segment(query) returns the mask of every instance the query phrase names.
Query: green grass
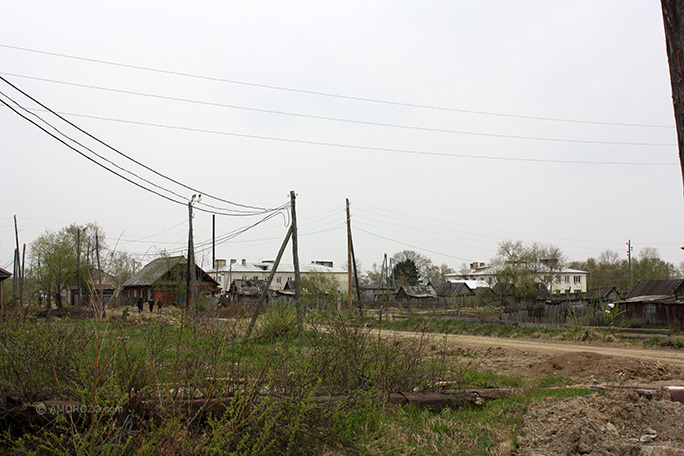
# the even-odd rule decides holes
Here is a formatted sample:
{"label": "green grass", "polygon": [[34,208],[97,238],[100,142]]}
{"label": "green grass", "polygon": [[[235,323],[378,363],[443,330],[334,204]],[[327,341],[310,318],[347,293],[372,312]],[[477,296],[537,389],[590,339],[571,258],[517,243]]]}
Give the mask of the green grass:
{"label": "green grass", "polygon": [[[432,347],[417,341],[395,344],[382,342],[361,324],[329,317],[312,321],[300,342],[289,311],[278,309],[261,319],[251,340],[244,341],[240,322],[180,319],[171,322],[157,319],[99,324],[89,319],[32,320],[0,315],[0,393],[17,395],[26,402],[53,398],[72,399],[91,405],[122,407],[121,413],[71,421],[62,415],[35,428],[21,428],[0,436],[0,451],[27,454],[260,454],[312,454],[331,452],[338,454],[491,454],[512,443],[527,405],[538,398],[535,394],[515,395],[477,407],[433,412],[412,407],[388,406],[385,400],[387,393],[435,387],[437,380],[452,381],[459,389],[531,386],[525,377],[481,370],[474,364],[456,367],[448,364],[446,356],[433,356]],[[225,397],[223,412],[207,416],[184,411],[183,400],[194,397]],[[567,378],[551,375],[532,386],[550,387],[567,385]],[[144,403],[162,395],[169,406],[161,416]],[[444,320],[438,323],[453,332],[463,328],[456,322]],[[577,393],[561,390],[541,393],[543,397]],[[323,394],[341,398],[334,402],[313,400]],[[395,323],[424,325],[423,319]],[[501,330],[496,324],[486,331]]]}

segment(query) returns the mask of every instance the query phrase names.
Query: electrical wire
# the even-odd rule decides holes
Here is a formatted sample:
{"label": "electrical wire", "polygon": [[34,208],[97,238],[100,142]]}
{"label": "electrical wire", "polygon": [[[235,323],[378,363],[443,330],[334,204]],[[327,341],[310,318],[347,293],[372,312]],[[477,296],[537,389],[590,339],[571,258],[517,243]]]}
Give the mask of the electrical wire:
{"label": "electrical wire", "polygon": [[487,160],[539,163],[581,164],[598,165],[652,166],[680,166],[675,162],[628,162],[573,160],[543,159],[462,154],[456,154],[405,149],[388,148],[324,142],[258,135],[245,134],[223,131],[169,125],[89,115],[66,112],[60,112],[62,115],[115,122],[119,123],[194,132],[272,141],[281,142],[358,150],[363,150],[418,155]]}
{"label": "electrical wire", "polygon": [[597,121],[539,116],[524,115],[438,106],[379,99],[366,97],[344,95],[326,92],[300,89],[228,79],[142,66],[64,54],[4,44],[0,44],[0,47],[34,53],[125,68],[153,72],[170,75],[231,84],[310,95],[339,99],[406,107],[491,116],[553,122],[562,122],[582,124],[590,124],[612,126],[650,128],[664,128],[673,129],[673,125],[667,125],[632,123]]}
{"label": "electrical wire", "polygon": [[567,138],[553,138],[518,135],[510,135],[435,128],[367,121],[290,112],[219,103],[145,93],[105,87],[82,84],[28,76],[11,73],[2,72],[2,74],[47,82],[118,93],[195,104],[263,113],[336,122],[349,123],[361,125],[385,127],[410,130],[465,135],[512,139],[542,141],[578,143],[583,144],[620,145],[631,146],[675,146],[675,143],[639,143],[616,141],[587,140]]}
{"label": "electrical wire", "polygon": [[184,184],[159,172],[148,166],[136,160],[113,147],[66,119],[25,92],[0,75],[1,80],[49,112],[79,131],[113,151],[136,164],[153,173],[182,187],[210,198],[232,205],[245,208],[258,210],[262,213],[273,211],[280,211],[282,207],[268,209],[254,206],[246,205],[223,199]]}

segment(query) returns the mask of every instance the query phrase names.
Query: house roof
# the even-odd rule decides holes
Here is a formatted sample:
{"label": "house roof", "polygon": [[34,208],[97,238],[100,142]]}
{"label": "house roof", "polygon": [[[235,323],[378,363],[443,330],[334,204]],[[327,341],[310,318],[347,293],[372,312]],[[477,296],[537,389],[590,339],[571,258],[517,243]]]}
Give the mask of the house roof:
{"label": "house roof", "polygon": [[[270,272],[273,268],[274,262],[270,261],[263,261],[261,262],[245,262],[244,264],[240,262],[227,265],[217,269],[212,269],[207,272],[211,273],[219,272],[248,273]],[[336,273],[345,274],[348,272],[345,269],[323,265],[316,263],[300,263],[300,272],[305,273],[319,272],[324,273]],[[276,272],[287,273],[294,273],[294,263],[288,263],[280,262]]]}
{"label": "house roof", "polygon": [[433,286],[438,297],[446,297],[468,295],[472,295],[473,291],[469,288],[467,284],[463,282],[448,282]]}
{"label": "house roof", "polygon": [[172,257],[158,258],[149,263],[136,273],[122,285],[126,287],[149,286],[153,284],[167,273],[171,269],[176,266],[182,264],[186,264],[186,259],[182,256]]}
{"label": "house roof", "polygon": [[403,293],[412,298],[437,298],[437,295],[433,287],[429,285],[419,285],[415,286],[404,286],[399,288],[396,294],[400,294],[403,289]]}
{"label": "house roof", "polygon": [[[172,269],[180,265],[187,265],[187,259],[183,256],[178,256],[174,257],[168,257],[158,258],[149,263],[123,284],[123,288],[132,287],[141,287],[153,285]],[[220,285],[216,281],[200,268],[195,266],[202,276],[197,278],[203,282],[209,282],[216,286]]]}
{"label": "house roof", "polygon": [[613,293],[617,294],[617,290],[614,286],[612,287],[605,287],[593,288],[587,291],[585,295],[585,300],[592,300],[599,299],[597,300],[607,299]]}
{"label": "house roof", "polygon": [[461,283],[465,284],[472,290],[476,289],[477,288],[490,288],[489,284],[486,281],[482,280],[449,280],[449,283]]}
{"label": "house roof", "polygon": [[639,280],[626,297],[625,299],[629,299],[641,296],[669,296],[684,295],[684,279],[661,279],[659,280]]}
{"label": "house roof", "polygon": [[1,268],[0,269],[0,281],[2,281],[10,277],[12,274],[5,270]]}

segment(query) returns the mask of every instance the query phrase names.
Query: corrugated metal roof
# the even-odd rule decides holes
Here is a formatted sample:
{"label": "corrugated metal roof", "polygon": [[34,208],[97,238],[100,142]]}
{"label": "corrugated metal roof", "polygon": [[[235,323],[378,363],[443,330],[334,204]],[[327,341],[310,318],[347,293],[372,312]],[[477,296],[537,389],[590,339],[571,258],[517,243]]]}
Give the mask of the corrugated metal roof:
{"label": "corrugated metal roof", "polygon": [[629,299],[641,296],[675,296],[673,295],[684,296],[684,279],[661,279],[659,280],[639,280],[630,292],[625,299]]}

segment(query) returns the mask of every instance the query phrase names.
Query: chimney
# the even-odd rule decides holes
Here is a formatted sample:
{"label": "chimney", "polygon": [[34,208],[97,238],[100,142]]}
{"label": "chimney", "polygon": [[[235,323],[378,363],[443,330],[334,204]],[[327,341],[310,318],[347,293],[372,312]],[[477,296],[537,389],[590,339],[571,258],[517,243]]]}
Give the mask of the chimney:
{"label": "chimney", "polygon": [[484,267],[485,265],[484,261],[483,263],[482,261],[480,264],[479,262],[479,267]]}
{"label": "chimney", "polygon": [[236,263],[238,261],[235,259],[230,259],[230,263],[231,265]]}
{"label": "chimney", "polygon": [[242,259],[241,263],[243,266],[246,265],[246,259]]}
{"label": "chimney", "polygon": [[224,259],[216,259],[215,262],[215,269],[219,269],[225,267],[226,265],[226,260]]}
{"label": "chimney", "polygon": [[478,266],[478,262],[474,262],[470,264],[470,269],[476,269]]}

